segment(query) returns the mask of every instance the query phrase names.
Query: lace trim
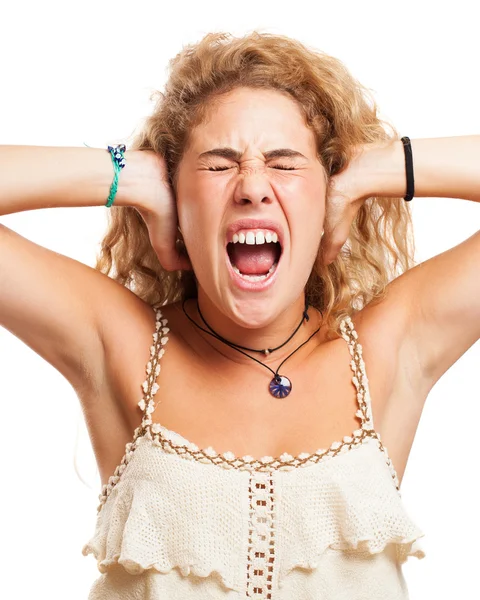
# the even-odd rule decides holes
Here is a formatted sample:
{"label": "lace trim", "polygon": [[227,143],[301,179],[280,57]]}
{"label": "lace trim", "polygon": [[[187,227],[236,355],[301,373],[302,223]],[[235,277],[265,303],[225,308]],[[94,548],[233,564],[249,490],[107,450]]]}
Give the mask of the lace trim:
{"label": "lace trim", "polygon": [[174,433],[155,422],[146,432],[145,437],[150,438],[155,446],[161,446],[164,451],[177,454],[186,459],[208,464],[214,464],[227,469],[234,469],[252,471],[270,472],[274,470],[289,471],[295,468],[308,466],[320,462],[323,458],[336,456],[362,444],[366,438],[378,438],[377,432],[360,429],[353,432],[352,436],[345,436],[342,442],[335,441],[328,449],[320,449],[313,453],[302,453],[295,457],[287,453],[275,458],[270,456],[265,456],[259,459],[249,456],[237,457],[230,451],[219,454],[211,447],[200,449],[194,443],[188,442],[188,445],[177,444],[169,437]]}
{"label": "lace trim", "polygon": [[275,514],[274,485],[270,475],[257,472],[250,477],[249,494],[250,509],[249,514],[249,537],[247,571],[247,597],[260,598],[267,600],[272,600],[272,585],[275,559]]}
{"label": "lace trim", "polygon": [[[361,344],[357,342],[358,336],[351,318],[347,315],[340,323],[341,334],[347,343],[352,359],[349,363],[354,374],[352,380],[357,390],[358,409],[355,414],[361,421],[361,428],[356,430],[350,435],[344,436],[342,442],[334,441],[328,449],[319,449],[313,453],[302,453],[295,457],[285,452],[279,457],[264,456],[260,460],[248,455],[237,457],[230,451],[220,454],[211,447],[201,449],[181,436],[157,423],[152,422],[151,415],[156,407],[153,399],[160,386],[155,382],[161,368],[159,362],[165,351],[164,347],[168,341],[168,320],[164,318],[158,305],[153,307],[156,314],[156,330],[153,336],[153,344],[150,348],[151,359],[146,366],[147,378],[142,385],[144,395],[138,404],[143,413],[142,425],[135,430],[133,440],[126,445],[125,454],[120,464],[104,486],[99,496],[100,503],[96,511],[100,511],[113,488],[118,482],[134,452],[140,437],[146,437],[152,440],[153,444],[162,447],[164,451],[177,454],[185,459],[218,465],[227,469],[233,468],[255,472],[269,472],[273,470],[289,471],[293,469],[319,463],[323,459],[331,458],[362,444],[368,438],[377,439],[380,449],[384,454],[396,489],[400,493],[398,477],[386,447],[382,445],[380,434],[374,430],[371,408],[371,401]],[[172,434],[177,435],[186,441],[188,445],[176,444],[171,438]]]}

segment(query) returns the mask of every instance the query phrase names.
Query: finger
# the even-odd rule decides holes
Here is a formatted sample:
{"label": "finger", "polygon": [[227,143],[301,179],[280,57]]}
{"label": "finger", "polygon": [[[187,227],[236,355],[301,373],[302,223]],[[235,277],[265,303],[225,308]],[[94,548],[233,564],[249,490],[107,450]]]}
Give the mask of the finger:
{"label": "finger", "polygon": [[146,224],[150,238],[150,242],[162,267],[167,271],[188,270],[192,269],[183,241],[177,239],[177,231],[173,224],[174,221],[170,215],[166,218],[150,211],[139,211]]}
{"label": "finger", "polygon": [[160,263],[163,268],[168,271],[187,270],[194,270],[183,243],[177,240],[175,244],[154,248]]}
{"label": "finger", "polygon": [[348,234],[342,233],[338,228],[330,234],[325,233],[322,239],[321,247],[323,263],[327,265],[332,263],[337,257],[346,242],[348,238]]}
{"label": "finger", "polygon": [[324,226],[325,228],[322,240],[323,260],[326,265],[330,264],[335,260],[350,236],[351,227],[358,209],[355,205],[349,204],[342,207],[343,211],[331,211],[327,216]]}
{"label": "finger", "polygon": [[181,271],[191,271],[192,269],[190,261],[184,257],[177,257],[177,258],[161,266],[168,272]]}

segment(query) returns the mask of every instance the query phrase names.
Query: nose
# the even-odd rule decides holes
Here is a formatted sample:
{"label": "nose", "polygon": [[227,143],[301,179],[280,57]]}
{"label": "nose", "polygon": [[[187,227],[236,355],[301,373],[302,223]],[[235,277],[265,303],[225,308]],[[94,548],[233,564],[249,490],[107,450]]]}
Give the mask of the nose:
{"label": "nose", "polygon": [[250,204],[254,205],[263,203],[270,204],[273,202],[274,194],[264,168],[255,168],[241,173],[240,177],[235,189],[234,199],[237,204],[243,205]]}

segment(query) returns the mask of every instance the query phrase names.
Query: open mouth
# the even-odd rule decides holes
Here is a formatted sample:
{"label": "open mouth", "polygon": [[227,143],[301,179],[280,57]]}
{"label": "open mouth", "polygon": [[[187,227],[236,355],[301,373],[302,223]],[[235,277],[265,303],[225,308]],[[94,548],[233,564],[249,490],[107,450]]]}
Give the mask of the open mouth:
{"label": "open mouth", "polygon": [[237,274],[247,281],[253,282],[266,280],[276,269],[282,253],[282,248],[275,233],[259,231],[259,232],[248,231],[246,234],[242,232],[233,236],[233,240],[227,244],[227,253],[233,269]]}

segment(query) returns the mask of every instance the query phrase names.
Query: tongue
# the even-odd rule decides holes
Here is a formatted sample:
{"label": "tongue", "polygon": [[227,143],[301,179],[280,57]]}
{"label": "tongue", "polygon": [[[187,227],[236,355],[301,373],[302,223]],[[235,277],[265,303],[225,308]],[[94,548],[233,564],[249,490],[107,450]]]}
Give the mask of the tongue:
{"label": "tongue", "polygon": [[266,274],[275,262],[277,252],[276,245],[270,243],[250,245],[237,243],[228,245],[229,254],[231,263],[237,267],[241,273],[249,275],[257,275]]}

